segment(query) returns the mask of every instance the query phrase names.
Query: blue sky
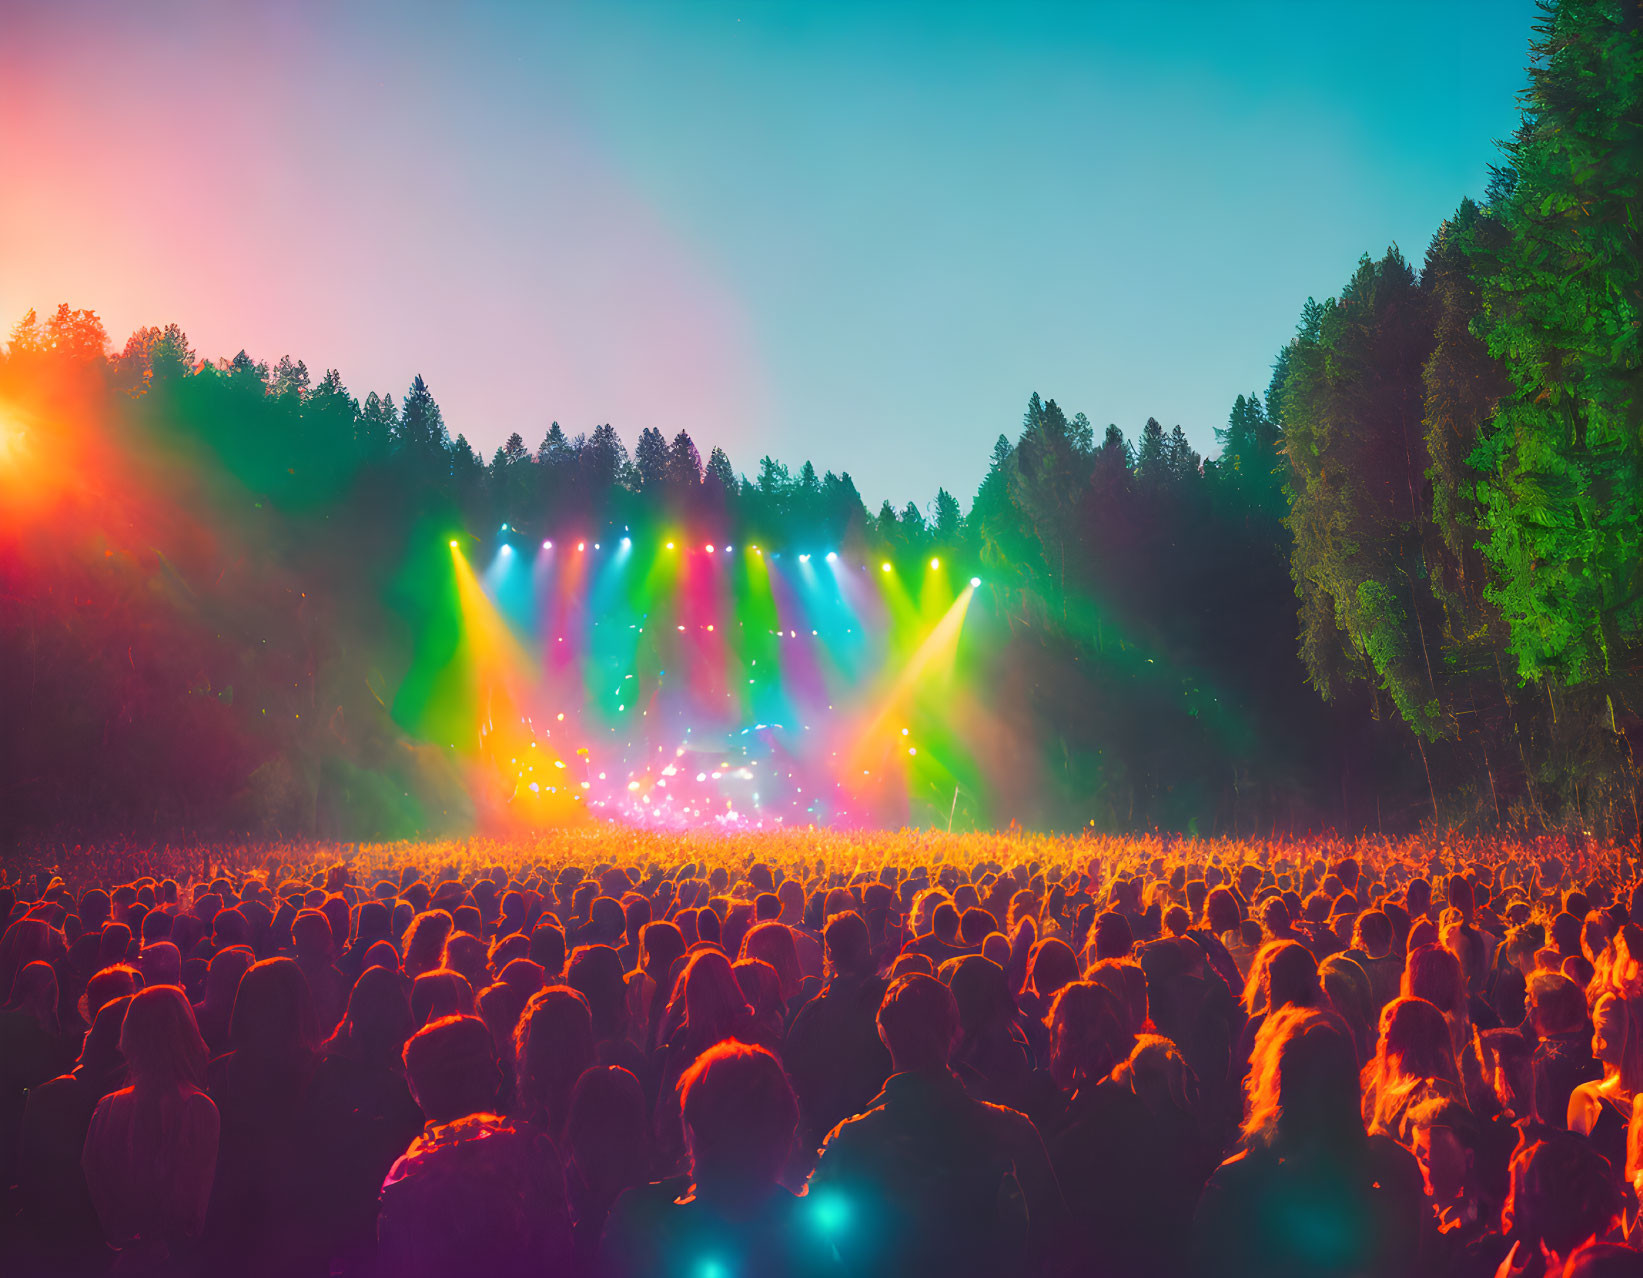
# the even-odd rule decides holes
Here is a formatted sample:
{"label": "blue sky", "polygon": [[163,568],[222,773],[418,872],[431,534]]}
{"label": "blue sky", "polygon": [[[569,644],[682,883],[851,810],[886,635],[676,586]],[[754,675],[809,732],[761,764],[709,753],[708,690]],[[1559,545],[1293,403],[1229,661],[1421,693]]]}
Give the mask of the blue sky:
{"label": "blue sky", "polygon": [[1433,231],[1464,194],[1481,194],[1496,140],[1513,130],[1533,7],[1527,0],[1407,4],[1194,4],[1164,4],[297,6],[7,6],[17,17],[0,68],[0,153],[15,199],[0,211],[0,318],[64,300],[100,308],[119,341],[136,324],[178,319],[203,353],[291,354],[339,370],[353,391],[396,390],[421,371],[453,426],[488,452],[516,428],[534,445],[553,418],[574,432],[609,419],[630,443],[643,426],[690,430],[704,453],[717,442],[749,473],[761,454],[852,472],[867,499],[928,502],[942,485],[969,501],[999,432],[1014,432],[1033,390],[1134,435],[1150,413],[1208,451],[1235,395],[1264,385],[1305,299],[1337,290],[1361,253],[1397,244],[1418,265]]}

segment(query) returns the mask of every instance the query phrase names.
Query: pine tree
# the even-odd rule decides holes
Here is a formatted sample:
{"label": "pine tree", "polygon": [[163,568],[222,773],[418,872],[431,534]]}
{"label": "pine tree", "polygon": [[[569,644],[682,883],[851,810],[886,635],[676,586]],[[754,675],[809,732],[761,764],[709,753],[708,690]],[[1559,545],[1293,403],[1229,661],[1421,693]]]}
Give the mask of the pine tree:
{"label": "pine tree", "polygon": [[668,445],[662,433],[654,427],[646,427],[640,433],[634,449],[633,461],[637,474],[638,491],[660,494],[667,481],[670,459]]}
{"label": "pine tree", "polygon": [[1167,477],[1166,440],[1161,424],[1155,418],[1149,417],[1143,427],[1136,451],[1135,474],[1138,482],[1143,485],[1158,485]]}
{"label": "pine tree", "polygon": [[1302,603],[1301,652],[1313,683],[1328,698],[1360,678],[1387,694],[1416,737],[1432,741],[1450,731],[1442,711],[1434,604],[1422,544],[1431,516],[1426,496],[1422,372],[1433,343],[1429,313],[1412,271],[1394,248],[1378,263],[1365,257],[1338,301],[1306,307],[1283,389],[1286,451],[1291,464],[1293,575]]}
{"label": "pine tree", "polygon": [[1505,230],[1499,220],[1465,199],[1454,216],[1439,229],[1428,251],[1422,282],[1433,304],[1435,346],[1423,370],[1425,447],[1431,463],[1427,475],[1431,485],[1432,517],[1443,567],[1441,584],[1448,595],[1468,614],[1454,629],[1469,632],[1483,600],[1485,570],[1478,544],[1483,533],[1475,489],[1480,476],[1470,461],[1486,425],[1510,387],[1504,365],[1493,357],[1472,330],[1482,308],[1477,276],[1493,269]]}
{"label": "pine tree", "polygon": [[1643,370],[1643,239],[1637,218],[1643,181],[1643,28],[1635,5],[1607,0],[1561,0],[1541,7],[1522,128],[1508,148],[1512,174],[1498,212],[1510,232],[1482,286],[1482,315],[1477,326],[1491,354],[1503,361],[1511,383],[1476,453],[1489,559],[1499,582],[1488,595],[1506,616],[1520,674],[1611,688],[1643,633]]}
{"label": "pine tree", "polygon": [[405,395],[398,423],[397,449],[420,460],[445,450],[450,441],[440,408],[419,373]]}
{"label": "pine tree", "polygon": [[1171,478],[1178,486],[1187,484],[1201,476],[1202,457],[1192,449],[1181,426],[1177,425],[1172,428],[1166,447],[1166,468]]}
{"label": "pine tree", "polygon": [[[1281,455],[1282,439],[1276,420],[1265,410],[1259,394],[1237,396],[1226,427],[1215,430],[1221,453],[1214,462],[1216,483],[1245,515],[1276,522],[1288,511],[1284,491],[1285,464]],[[1287,376],[1288,354],[1287,347],[1279,359]]]}
{"label": "pine tree", "polygon": [[241,390],[257,389],[258,393],[266,393],[269,371],[266,363],[253,360],[243,348],[231,359],[219,361],[219,367],[228,377],[231,383]]}
{"label": "pine tree", "polygon": [[539,464],[555,470],[565,469],[575,464],[575,451],[558,422],[554,421],[550,426],[537,450],[536,459]]}
{"label": "pine tree", "polygon": [[268,393],[275,398],[291,395],[299,399],[308,393],[310,382],[310,375],[303,360],[293,361],[289,355],[284,355],[276,363],[269,376]]}
{"label": "pine tree", "polygon": [[591,495],[601,498],[613,489],[628,463],[627,452],[618,434],[610,424],[606,423],[595,428],[584,447],[580,451],[580,457],[583,481]]}
{"label": "pine tree", "polygon": [[38,354],[45,349],[45,338],[35,309],[30,308],[20,320],[12,328],[9,343],[9,354],[13,357],[25,356]]}
{"label": "pine tree", "polygon": [[1036,392],[1031,396],[1023,424],[1023,431],[1015,450],[1009,488],[1011,500],[1028,522],[1040,544],[1061,608],[1064,612],[1069,571],[1077,552],[1076,519],[1092,463],[1089,429],[1069,422],[1054,400],[1041,401]]}
{"label": "pine tree", "polygon": [[131,390],[146,389],[153,381],[168,382],[192,372],[198,359],[182,329],[173,322],[163,327],[141,327],[131,334],[121,354],[113,361],[118,375]]}
{"label": "pine tree", "polygon": [[667,450],[667,482],[676,493],[687,496],[693,496],[702,485],[702,465],[700,455],[688,432],[680,430]]}
{"label": "pine tree", "polygon": [[882,504],[876,519],[876,533],[881,542],[893,546],[899,544],[900,538],[899,522],[894,506],[887,498]]}
{"label": "pine tree", "polygon": [[371,391],[361,407],[355,430],[356,450],[361,457],[368,460],[380,459],[387,456],[397,436],[398,426],[396,405],[392,395],[381,396]]}
{"label": "pine tree", "polygon": [[737,479],[728,455],[721,447],[715,446],[711,451],[705,470],[704,482],[709,488],[726,495],[735,494],[737,487]]}

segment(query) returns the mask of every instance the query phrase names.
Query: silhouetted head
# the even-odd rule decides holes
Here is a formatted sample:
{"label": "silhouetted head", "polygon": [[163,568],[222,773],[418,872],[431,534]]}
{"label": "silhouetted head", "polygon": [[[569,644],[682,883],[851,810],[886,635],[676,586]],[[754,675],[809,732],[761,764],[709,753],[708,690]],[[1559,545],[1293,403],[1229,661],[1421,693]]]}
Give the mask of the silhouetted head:
{"label": "silhouetted head", "polygon": [[395,970],[373,966],[365,969],[351,991],[345,1014],[327,1044],[328,1048],[356,1060],[381,1066],[398,1067],[403,1047],[415,1027],[403,980]]}
{"label": "silhouetted head", "polygon": [[174,1091],[183,1087],[204,1088],[207,1049],[199,1033],[192,1010],[181,989],[167,985],[144,989],[130,999],[122,1022],[119,1043],[134,1085],[140,1093]]}
{"label": "silhouetted head", "polygon": [[1092,981],[1074,981],[1059,989],[1046,1020],[1050,1035],[1050,1071],[1058,1086],[1066,1093],[1101,1082],[1128,1055],[1135,1040],[1124,1006],[1108,987]]}
{"label": "silhouetted head", "polygon": [[619,952],[610,944],[580,945],[573,952],[565,970],[565,983],[578,990],[584,995],[593,1018],[594,1033],[600,1041],[615,1039],[625,1032],[627,1015],[625,977]]}
{"label": "silhouetted head", "polygon": [[1308,1007],[1288,1006],[1269,1013],[1258,1034],[1246,1085],[1248,1096],[1245,1141],[1285,1150],[1312,1149],[1346,1157],[1362,1147],[1365,1136],[1360,1110],[1359,1068],[1350,1032],[1336,1014]]}
{"label": "silhouetted head", "polygon": [[595,1197],[609,1202],[623,1189],[643,1182],[650,1141],[650,1122],[641,1083],[630,1071],[616,1066],[594,1066],[584,1070],[573,1085],[564,1126],[565,1148]]}
{"label": "silhouetted head", "polygon": [[775,1184],[790,1153],[798,1116],[797,1100],[779,1061],[768,1049],[725,1040],[701,1054],[680,1080],[679,1093],[687,1147],[698,1192],[710,1198],[747,1197]]}
{"label": "silhouetted head", "polygon": [[245,972],[238,985],[230,1025],[230,1043],[235,1052],[265,1059],[300,1059],[311,1055],[320,1044],[317,1020],[307,980],[296,961],[286,958],[272,958],[255,963]]}
{"label": "silhouetted head", "polygon": [[1078,978],[1077,958],[1070,946],[1058,937],[1051,937],[1036,943],[1030,952],[1028,964],[1028,983],[1039,999],[1049,999],[1061,988]]}
{"label": "silhouetted head", "polygon": [[514,1042],[517,1091],[523,1109],[555,1134],[564,1121],[571,1091],[579,1076],[596,1063],[596,1050],[591,1013],[585,998],[570,986],[556,985],[542,989],[531,997],[518,1021]]}
{"label": "silhouetted head", "polygon": [[481,1019],[473,1016],[455,1015],[438,1019],[418,1030],[405,1045],[403,1059],[407,1081],[416,1101],[430,1123],[447,1123],[474,1113],[494,1111],[501,1076],[495,1059],[491,1034]]}
{"label": "silhouetted head", "polygon": [[877,1023],[881,1040],[891,1054],[895,1072],[938,1072],[945,1069],[959,1033],[958,1008],[951,991],[937,978],[916,973],[900,977],[887,990],[877,1013]]}
{"label": "silhouetted head", "polygon": [[420,1026],[445,1017],[473,1015],[475,994],[471,983],[460,973],[451,969],[440,968],[420,974],[412,982],[410,1002],[414,1024]]}

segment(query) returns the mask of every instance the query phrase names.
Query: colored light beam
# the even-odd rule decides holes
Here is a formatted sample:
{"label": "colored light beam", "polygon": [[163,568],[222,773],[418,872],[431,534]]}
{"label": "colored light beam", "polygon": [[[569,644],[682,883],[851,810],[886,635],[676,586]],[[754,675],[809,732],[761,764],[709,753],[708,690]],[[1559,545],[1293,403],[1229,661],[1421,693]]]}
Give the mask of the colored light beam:
{"label": "colored light beam", "polygon": [[895,727],[894,721],[907,716],[908,706],[927,684],[943,684],[950,675],[964,621],[974,590],[967,586],[954,600],[938,623],[934,626],[879,698],[879,707],[858,736],[849,756],[853,772],[871,763],[874,745]]}

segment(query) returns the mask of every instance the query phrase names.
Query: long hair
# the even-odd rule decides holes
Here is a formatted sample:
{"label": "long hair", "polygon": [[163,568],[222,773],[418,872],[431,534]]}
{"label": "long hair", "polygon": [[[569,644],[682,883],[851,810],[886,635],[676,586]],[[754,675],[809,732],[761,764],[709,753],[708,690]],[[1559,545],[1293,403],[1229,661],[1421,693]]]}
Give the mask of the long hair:
{"label": "long hair", "polygon": [[1050,1036],[1050,1071],[1057,1085],[1066,1093],[1099,1083],[1128,1056],[1135,1039],[1129,1025],[1129,1016],[1120,999],[1106,986],[1093,981],[1073,981],[1059,989],[1045,1020]]}
{"label": "long hair", "polygon": [[726,956],[716,949],[705,949],[694,954],[681,974],[674,1000],[683,999],[682,1031],[702,1050],[744,1029],[752,1014]]}
{"label": "long hair", "polygon": [[756,924],[744,934],[738,957],[745,959],[763,960],[774,968],[780,980],[782,1001],[791,1000],[799,990],[803,974],[792,932],[786,925],[777,921],[767,920]]}
{"label": "long hair", "polygon": [[682,1076],[677,1087],[692,1172],[699,1189],[744,1191],[775,1183],[791,1149],[798,1118],[797,1100],[778,1058],[765,1048],[723,1041],[703,1052]]}
{"label": "long hair", "polygon": [[1361,1152],[1366,1138],[1359,1107],[1359,1073],[1349,1028],[1336,1014],[1315,1008],[1288,1006],[1269,1013],[1257,1035],[1247,1087],[1247,1116],[1242,1129],[1247,1146],[1269,1148],[1282,1153],[1318,1152],[1350,1157]]}
{"label": "long hair", "polygon": [[58,999],[58,985],[55,971],[50,964],[42,960],[35,960],[26,964],[18,971],[11,988],[6,1010],[25,1010],[48,1035],[59,1034]]}
{"label": "long hair", "polygon": [[584,1071],[576,1081],[570,1095],[564,1129],[564,1147],[594,1202],[606,1208],[622,1190],[643,1182],[651,1141],[649,1116],[641,1083],[629,1070],[615,1066],[594,1066]]}
{"label": "long hair", "polygon": [[565,1120],[573,1087],[583,1071],[596,1064],[596,1050],[591,1011],[583,994],[567,985],[551,985],[532,995],[519,1019],[513,1040],[519,1101],[526,1115],[544,1124],[557,1139]]}
{"label": "long hair", "polygon": [[1372,1133],[1384,1133],[1403,1143],[1407,1142],[1406,1120],[1409,1109],[1423,1101],[1440,1097],[1465,1098],[1446,1018],[1436,1006],[1423,998],[1401,997],[1390,1002],[1382,1012],[1376,1054],[1363,1071],[1363,1115]]}
{"label": "long hair", "polygon": [[1251,964],[1243,996],[1244,1012],[1251,1017],[1271,1013],[1285,1006],[1312,1007],[1319,1001],[1320,990],[1316,960],[1304,946],[1292,940],[1272,940],[1262,945]]}
{"label": "long hair", "polygon": [[1618,1037],[1621,1045],[1618,1060],[1615,1064],[1621,1094],[1632,1098],[1643,1092],[1643,1002],[1627,999],[1609,989],[1598,996],[1592,1010],[1594,1038],[1600,1036],[1611,1042]]}
{"label": "long hair", "polygon": [[229,1040],[235,1052],[267,1060],[282,1059],[305,1061],[314,1056],[320,1041],[317,1019],[306,977],[292,958],[273,958],[254,963],[239,981],[230,1023]]}
{"label": "long hair", "polygon": [[455,929],[454,916],[442,909],[424,911],[416,915],[404,932],[400,949],[403,970],[412,978],[426,971],[438,969],[442,964],[445,942]]}
{"label": "long hair", "polygon": [[127,1005],[120,1032],[119,1046],[138,1094],[157,1096],[188,1089],[204,1089],[207,1052],[185,994],[175,986],[153,986],[137,992]]}
{"label": "long hair", "polygon": [[380,967],[369,967],[363,971],[351,991],[344,1016],[325,1045],[326,1050],[360,1062],[379,1065],[397,1072],[401,1071],[403,1046],[415,1029],[403,978],[395,971]]}
{"label": "long hair", "polygon": [[1400,985],[1400,996],[1422,998],[1434,1004],[1444,1015],[1449,1026],[1451,1042],[1458,1057],[1468,1046],[1473,1036],[1465,977],[1459,960],[1454,953],[1438,944],[1425,944],[1412,949],[1408,956]]}

